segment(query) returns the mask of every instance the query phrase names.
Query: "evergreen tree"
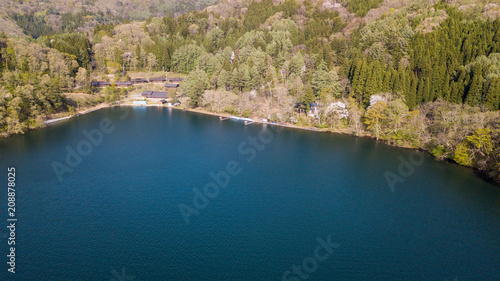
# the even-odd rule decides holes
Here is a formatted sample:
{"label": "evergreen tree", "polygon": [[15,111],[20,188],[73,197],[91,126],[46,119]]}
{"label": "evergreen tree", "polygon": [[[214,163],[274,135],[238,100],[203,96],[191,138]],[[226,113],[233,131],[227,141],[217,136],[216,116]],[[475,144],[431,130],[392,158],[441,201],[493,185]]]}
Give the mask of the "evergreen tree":
{"label": "evergreen tree", "polygon": [[477,106],[480,104],[482,96],[483,79],[482,72],[482,66],[479,64],[474,65],[472,82],[467,93],[465,102],[469,105],[473,106]]}
{"label": "evergreen tree", "polygon": [[417,88],[418,80],[413,74],[411,77],[411,83],[409,91],[407,92],[406,99],[406,103],[409,109],[412,110],[416,106],[417,92]]}
{"label": "evergreen tree", "polygon": [[484,100],[487,107],[491,110],[500,110],[500,78],[494,78],[491,82],[486,92]]}
{"label": "evergreen tree", "polygon": [[305,102],[306,108],[306,112],[309,112],[310,108],[310,103],[312,103],[315,101],[315,97],[314,95],[313,88],[310,86],[312,85],[308,85],[304,94],[304,96],[302,100],[304,104]]}

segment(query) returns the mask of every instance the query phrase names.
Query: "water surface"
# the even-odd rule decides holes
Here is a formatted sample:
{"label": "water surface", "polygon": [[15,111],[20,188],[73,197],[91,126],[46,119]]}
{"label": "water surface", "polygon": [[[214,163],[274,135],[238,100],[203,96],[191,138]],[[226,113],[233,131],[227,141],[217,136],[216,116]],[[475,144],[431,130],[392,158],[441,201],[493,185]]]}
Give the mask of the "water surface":
{"label": "water surface", "polygon": [[[256,125],[245,126],[240,122],[164,108],[136,108],[105,109],[23,135],[0,140],[0,180],[5,188],[8,165],[17,167],[17,272],[14,276],[6,273],[6,227],[0,233],[3,262],[0,280],[129,280],[132,275],[138,280],[282,280],[283,273],[313,256],[320,238],[326,240],[328,236],[339,246],[306,277],[289,276],[290,280],[485,280],[500,280],[500,189],[478,177],[469,169],[437,161],[426,155],[354,137]],[[199,213],[190,216],[188,225],[179,210],[180,203],[193,207],[194,189],[201,190],[214,180],[208,174],[225,170],[229,161],[237,161],[241,170]],[[104,119],[106,129],[113,128],[72,171],[57,177],[52,166],[55,161],[66,165],[67,146],[76,150],[86,138],[82,132],[96,130]],[[423,164],[413,166],[414,170],[391,190],[384,175],[387,171],[399,176],[398,165],[411,157],[423,159]],[[272,141],[255,151],[255,158],[251,159],[249,138],[259,137],[259,133],[273,136]],[[6,188],[0,193],[2,221],[6,224]]]}

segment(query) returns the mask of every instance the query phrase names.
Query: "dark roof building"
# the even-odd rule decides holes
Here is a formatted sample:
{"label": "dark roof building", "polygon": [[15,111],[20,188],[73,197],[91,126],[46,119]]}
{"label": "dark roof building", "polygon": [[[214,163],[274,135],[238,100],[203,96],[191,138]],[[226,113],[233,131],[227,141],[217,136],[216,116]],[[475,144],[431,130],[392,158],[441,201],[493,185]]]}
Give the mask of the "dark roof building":
{"label": "dark roof building", "polygon": [[150,78],[149,81],[151,83],[162,83],[166,82],[166,78],[164,77],[157,77],[153,78]]}
{"label": "dark roof building", "polygon": [[115,85],[118,87],[128,87],[132,85],[132,82],[124,81],[117,81],[119,82],[115,82]]}
{"label": "dark roof building", "polygon": [[168,99],[168,94],[167,92],[149,91],[144,91],[140,94],[145,98],[153,98]]}
{"label": "dark roof building", "polygon": [[176,88],[180,86],[177,84],[171,84],[167,83],[166,85],[165,83],[165,88]]}
{"label": "dark roof building", "polygon": [[135,78],[133,79],[132,79],[129,81],[133,84],[137,84],[148,83],[148,80],[144,78]]}
{"label": "dark roof building", "polygon": [[110,82],[104,81],[92,81],[91,84],[92,87],[101,87],[110,86],[111,84]]}
{"label": "dark roof building", "polygon": [[169,81],[171,83],[175,83],[177,84],[183,81],[185,79],[181,78],[170,78]]}

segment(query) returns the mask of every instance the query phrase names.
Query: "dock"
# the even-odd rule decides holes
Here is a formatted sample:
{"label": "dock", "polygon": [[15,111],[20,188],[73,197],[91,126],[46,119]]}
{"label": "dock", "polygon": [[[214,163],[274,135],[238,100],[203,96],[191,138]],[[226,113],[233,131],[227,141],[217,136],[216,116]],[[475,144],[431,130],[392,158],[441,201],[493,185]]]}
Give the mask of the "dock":
{"label": "dock", "polygon": [[69,119],[72,117],[67,116],[69,117],[65,117],[54,119],[49,120],[45,121],[45,123],[46,125],[54,123],[60,121]]}
{"label": "dock", "polygon": [[219,117],[220,121],[223,121],[229,119],[229,117],[225,117],[221,116]]}

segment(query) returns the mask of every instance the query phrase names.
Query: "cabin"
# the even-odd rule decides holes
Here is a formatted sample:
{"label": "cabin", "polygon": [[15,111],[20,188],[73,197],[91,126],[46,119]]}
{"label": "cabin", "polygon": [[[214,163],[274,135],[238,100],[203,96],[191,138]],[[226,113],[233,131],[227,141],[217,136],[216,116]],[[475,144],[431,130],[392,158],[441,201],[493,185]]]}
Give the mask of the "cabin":
{"label": "cabin", "polygon": [[147,98],[153,98],[164,99],[168,99],[168,92],[150,91],[143,91],[141,94],[142,97]]}
{"label": "cabin", "polygon": [[164,83],[166,82],[166,78],[164,77],[154,77],[156,78],[151,78],[149,79],[149,83]]}
{"label": "cabin", "polygon": [[101,87],[110,86],[111,84],[110,82],[104,81],[92,81],[91,83],[91,87]]}
{"label": "cabin", "polygon": [[183,81],[185,80],[182,78],[170,78],[169,81],[169,83],[174,84],[178,84]]}
{"label": "cabin", "polygon": [[159,105],[163,105],[167,103],[168,102],[164,99],[162,99],[158,101],[157,104]]}
{"label": "cabin", "polygon": [[117,81],[119,82],[115,82],[116,87],[128,87],[132,86],[132,82],[126,81]]}
{"label": "cabin", "polygon": [[135,79],[131,79],[130,81],[133,85],[138,84],[145,84],[149,83],[147,79],[143,78],[133,78]]}
{"label": "cabin", "polygon": [[177,89],[180,86],[177,84],[172,84],[168,83],[163,87],[165,87],[165,91],[166,91],[170,94],[174,95],[176,93]]}
{"label": "cabin", "polygon": [[311,104],[310,102],[310,111],[308,112],[308,116],[316,118],[320,117],[319,116],[319,107],[318,103],[316,103],[312,102]]}

